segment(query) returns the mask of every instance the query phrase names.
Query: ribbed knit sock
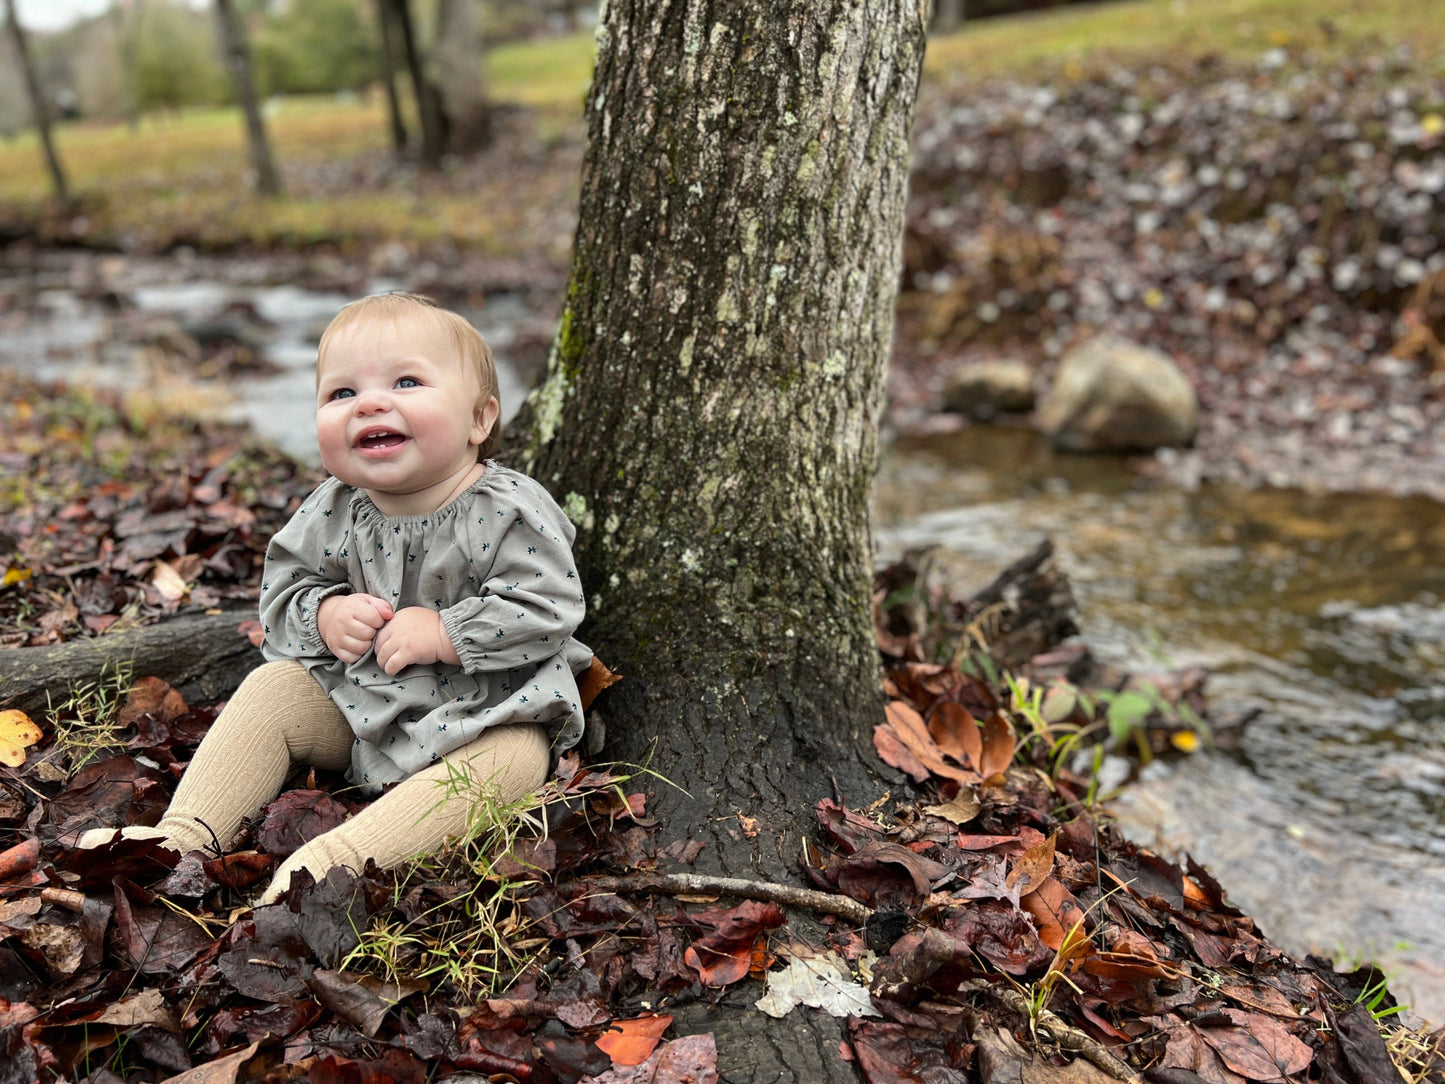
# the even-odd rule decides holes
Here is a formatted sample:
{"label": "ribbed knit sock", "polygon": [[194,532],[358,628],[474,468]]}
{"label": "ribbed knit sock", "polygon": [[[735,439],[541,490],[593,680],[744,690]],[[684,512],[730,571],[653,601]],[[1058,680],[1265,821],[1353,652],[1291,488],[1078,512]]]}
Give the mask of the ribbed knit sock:
{"label": "ribbed knit sock", "polygon": [[[506,804],[540,788],[546,780],[551,757],[546,731],[538,724],[516,724],[492,728],[439,762],[417,772],[348,821],[305,844],[281,865],[260,903],[271,903],[289,886],[292,873],[305,867],[318,881],[336,866],[361,871],[369,857],[383,868],[392,868],[415,856],[437,851],[448,838],[461,835],[467,827],[478,788]],[[465,769],[472,785],[459,789],[452,786],[453,768]]]}
{"label": "ribbed knit sock", "polygon": [[[348,766],[354,735],[341,712],[299,662],[286,660],[264,664],[247,677],[206,735],[185,772],[166,814],[155,828],[136,826],[120,829],[119,836],[130,839],[155,839],[179,853],[227,845],[245,818],[251,816],[276,797],[294,761],[337,771]],[[115,828],[86,831],[77,842],[80,847],[97,847],[116,838]]]}

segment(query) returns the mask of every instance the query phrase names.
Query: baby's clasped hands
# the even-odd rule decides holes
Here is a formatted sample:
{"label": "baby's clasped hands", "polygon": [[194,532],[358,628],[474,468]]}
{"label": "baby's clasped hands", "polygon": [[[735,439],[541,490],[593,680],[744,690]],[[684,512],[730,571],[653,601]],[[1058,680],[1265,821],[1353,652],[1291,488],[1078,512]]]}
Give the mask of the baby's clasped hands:
{"label": "baby's clasped hands", "polygon": [[415,605],[396,612],[384,599],[364,593],[350,593],[326,598],[318,608],[317,625],[323,641],[336,657],[347,663],[358,662],[374,645],[378,663],[387,675],[395,675],[410,664],[459,664],[459,658],[437,612]]}
{"label": "baby's clasped hands", "polygon": [[369,651],[381,627],[394,616],[391,604],[378,597],[363,593],[350,593],[331,596],[323,600],[317,611],[317,629],[328,649],[339,659],[348,663],[355,663]]}

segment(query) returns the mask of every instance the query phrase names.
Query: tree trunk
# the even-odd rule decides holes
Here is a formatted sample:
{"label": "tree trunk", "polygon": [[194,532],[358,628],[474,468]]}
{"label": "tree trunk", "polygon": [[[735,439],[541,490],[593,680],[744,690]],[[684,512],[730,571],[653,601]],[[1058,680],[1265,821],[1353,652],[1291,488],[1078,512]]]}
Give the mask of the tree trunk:
{"label": "tree trunk", "polygon": [[470,154],[488,147],[492,137],[492,114],[483,77],[483,55],[482,14],[478,0],[439,0],[436,41],[432,53],[436,78],[435,82],[438,105],[441,114],[445,149],[456,154]]}
{"label": "tree trunk", "polygon": [[256,177],[256,188],[262,195],[275,196],[281,193],[280,180],[273,161],[253,82],[248,43],[243,29],[236,20],[231,0],[215,0],[215,8],[226,64],[231,74],[245,119],[251,160]]}
{"label": "tree trunk", "polygon": [[394,150],[399,154],[405,150],[408,138],[403,118],[396,80],[395,59],[396,45],[394,31],[394,19],[389,0],[377,0],[376,9],[382,40],[381,56],[384,82],[388,104],[391,136]]}
{"label": "tree trunk", "polygon": [[15,0],[5,0],[8,25],[14,48],[23,71],[23,75],[43,153],[57,199],[63,203],[69,201],[67,182],[52,139],[48,104],[34,63],[29,51],[27,38],[21,26],[15,8]]}
{"label": "tree trunk", "polygon": [[900,266],[909,130],[924,48],[924,7],[916,0],[800,0],[702,5],[693,0],[615,0],[606,6],[588,111],[589,143],[570,281],[548,371],[529,401],[522,464],[552,490],[580,528],[576,550],[590,607],[584,637],[624,679],[600,704],[611,724],[609,757],[649,765],[677,786],[657,784],[652,811],[664,817],[666,835],[706,840],[699,868],[783,879],[792,874],[818,798],[839,794],[856,803],[876,794],[871,734],[881,717],[880,670],[871,617],[869,498]]}
{"label": "tree trunk", "polygon": [[930,28],[932,33],[943,33],[955,31],[963,25],[966,19],[966,0],[935,0],[933,15]]}
{"label": "tree trunk", "polygon": [[120,633],[53,646],[0,651],[0,708],[17,708],[34,715],[67,698],[76,685],[93,681],[107,668],[129,666],[133,677],[159,676],[174,686],[193,704],[209,704],[229,697],[247,674],[263,662],[260,652],[239,629],[240,622],[255,615],[253,608],[212,615],[188,615]]}
{"label": "tree trunk", "polygon": [[417,105],[422,134],[421,161],[424,169],[434,170],[439,168],[443,151],[443,141],[440,112],[435,89],[426,78],[422,65],[409,0],[390,0],[396,24],[401,29],[403,49]]}

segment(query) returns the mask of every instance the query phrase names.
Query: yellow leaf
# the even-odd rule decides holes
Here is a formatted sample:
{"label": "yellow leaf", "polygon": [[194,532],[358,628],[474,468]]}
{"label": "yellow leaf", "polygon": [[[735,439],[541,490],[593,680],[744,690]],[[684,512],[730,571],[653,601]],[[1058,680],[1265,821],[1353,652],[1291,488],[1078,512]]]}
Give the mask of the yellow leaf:
{"label": "yellow leaf", "polygon": [[1429,136],[1437,136],[1445,132],[1445,117],[1437,113],[1430,113],[1421,118],[1421,128]]}
{"label": "yellow leaf", "polygon": [[1200,746],[1199,735],[1193,731],[1184,730],[1175,732],[1170,735],[1171,744],[1177,749],[1183,752],[1190,753],[1195,752]]}
{"label": "yellow leaf", "polygon": [[6,588],[22,582],[30,578],[32,574],[32,570],[11,564],[0,579],[0,589]]}
{"label": "yellow leaf", "polygon": [[1162,291],[1154,286],[1147,290],[1143,296],[1144,303],[1150,310],[1156,310],[1160,308],[1164,305],[1166,298]]}
{"label": "yellow leaf", "polygon": [[1270,44],[1277,47],[1281,47],[1288,46],[1292,40],[1292,36],[1288,31],[1281,29],[1276,29],[1271,32],[1269,36]]}
{"label": "yellow leaf", "polygon": [[25,713],[17,709],[0,710],[0,763],[13,767],[18,767],[24,764],[26,758],[25,749],[39,741],[42,736],[42,730]]}

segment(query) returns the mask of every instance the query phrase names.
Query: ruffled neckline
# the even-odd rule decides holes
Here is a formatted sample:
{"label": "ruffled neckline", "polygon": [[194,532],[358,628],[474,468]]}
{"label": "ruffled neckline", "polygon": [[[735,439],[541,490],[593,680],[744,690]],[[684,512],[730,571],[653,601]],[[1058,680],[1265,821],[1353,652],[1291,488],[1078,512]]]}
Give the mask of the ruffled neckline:
{"label": "ruffled neckline", "polygon": [[475,481],[446,504],[430,512],[398,516],[388,516],[378,508],[364,489],[355,486],[351,502],[354,514],[361,518],[378,520],[387,525],[399,527],[428,526],[437,524],[457,515],[465,497],[494,486],[499,473],[503,468],[493,460],[483,460],[486,469]]}

